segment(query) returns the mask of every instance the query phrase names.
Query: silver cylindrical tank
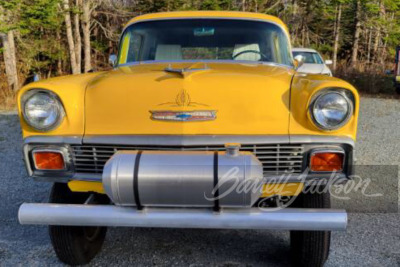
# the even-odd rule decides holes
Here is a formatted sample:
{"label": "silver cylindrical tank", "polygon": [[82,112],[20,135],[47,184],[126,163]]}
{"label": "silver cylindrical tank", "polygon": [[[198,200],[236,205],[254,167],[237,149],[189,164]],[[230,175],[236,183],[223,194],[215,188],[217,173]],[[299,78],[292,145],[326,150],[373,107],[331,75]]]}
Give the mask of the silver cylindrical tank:
{"label": "silver cylindrical tank", "polygon": [[228,148],[227,152],[185,151],[119,151],[106,163],[103,173],[103,185],[106,193],[116,205],[130,206],[179,207],[251,207],[261,195],[260,185],[262,184],[263,174],[262,165],[256,157],[250,152],[238,152]]}

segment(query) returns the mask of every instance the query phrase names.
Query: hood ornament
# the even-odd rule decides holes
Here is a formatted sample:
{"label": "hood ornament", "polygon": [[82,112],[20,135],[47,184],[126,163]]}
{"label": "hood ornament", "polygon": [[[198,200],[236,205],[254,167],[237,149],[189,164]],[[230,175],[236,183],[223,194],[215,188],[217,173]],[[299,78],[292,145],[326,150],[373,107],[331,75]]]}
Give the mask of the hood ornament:
{"label": "hood ornament", "polygon": [[206,65],[208,64],[202,63],[203,67],[196,68],[195,66],[199,64],[200,63],[196,63],[191,66],[187,68],[173,68],[171,64],[169,64],[167,68],[164,69],[165,72],[174,73],[181,75],[184,78],[188,77],[190,74],[197,73],[210,70],[210,68]]}

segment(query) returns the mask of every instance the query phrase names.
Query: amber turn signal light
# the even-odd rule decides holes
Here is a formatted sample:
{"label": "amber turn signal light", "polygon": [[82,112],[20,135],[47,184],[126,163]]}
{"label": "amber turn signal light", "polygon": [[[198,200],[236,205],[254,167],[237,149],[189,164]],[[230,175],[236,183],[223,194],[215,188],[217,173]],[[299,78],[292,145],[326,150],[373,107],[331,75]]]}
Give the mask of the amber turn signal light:
{"label": "amber turn signal light", "polygon": [[65,169],[65,165],[64,158],[61,152],[38,151],[37,151],[33,151],[33,156],[36,170],[63,170]]}
{"label": "amber turn signal light", "polygon": [[325,172],[342,171],[343,169],[343,163],[344,155],[343,153],[333,152],[325,152],[317,153],[319,152],[311,154],[310,167],[311,171],[318,172]]}

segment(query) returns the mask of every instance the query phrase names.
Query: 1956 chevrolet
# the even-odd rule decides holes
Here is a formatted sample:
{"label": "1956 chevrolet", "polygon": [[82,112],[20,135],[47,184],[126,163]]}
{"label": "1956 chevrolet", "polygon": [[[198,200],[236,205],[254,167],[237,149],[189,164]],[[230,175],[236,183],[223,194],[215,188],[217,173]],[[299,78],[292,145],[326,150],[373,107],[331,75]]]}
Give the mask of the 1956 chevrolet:
{"label": "1956 chevrolet", "polygon": [[[345,81],[322,75],[313,75],[296,72],[303,60],[293,60],[288,29],[279,18],[262,14],[233,12],[199,12],[151,13],[132,19],[123,30],[118,56],[110,56],[114,68],[109,71],[62,77],[30,83],[18,93],[19,114],[24,140],[23,153],[29,175],[33,180],[54,183],[48,203],[23,203],[19,210],[19,223],[49,225],[51,242],[60,261],[74,265],[88,263],[99,251],[105,238],[107,226],[227,229],[259,229],[290,230],[292,258],[297,265],[322,266],[328,257],[331,231],[347,229],[346,211],[330,209],[328,183],[334,176],[344,182],[351,178],[359,104],[358,92]],[[315,186],[311,181],[327,180]],[[290,203],[286,209],[276,203]]]}

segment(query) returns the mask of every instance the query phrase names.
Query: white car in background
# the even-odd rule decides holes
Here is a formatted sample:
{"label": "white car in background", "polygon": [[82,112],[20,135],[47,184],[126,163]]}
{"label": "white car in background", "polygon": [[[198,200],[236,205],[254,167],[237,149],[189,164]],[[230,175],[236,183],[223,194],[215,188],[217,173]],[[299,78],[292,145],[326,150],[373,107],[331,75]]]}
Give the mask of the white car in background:
{"label": "white car in background", "polygon": [[317,51],[313,49],[303,48],[294,48],[292,49],[293,57],[299,59],[298,57],[301,56],[303,57],[303,63],[299,69],[297,70],[300,72],[315,74],[320,74],[325,75],[332,76],[332,72],[331,71],[327,65],[331,65],[332,64],[332,60],[328,60],[324,61],[321,56]]}

